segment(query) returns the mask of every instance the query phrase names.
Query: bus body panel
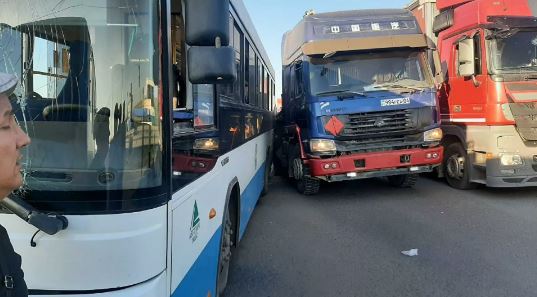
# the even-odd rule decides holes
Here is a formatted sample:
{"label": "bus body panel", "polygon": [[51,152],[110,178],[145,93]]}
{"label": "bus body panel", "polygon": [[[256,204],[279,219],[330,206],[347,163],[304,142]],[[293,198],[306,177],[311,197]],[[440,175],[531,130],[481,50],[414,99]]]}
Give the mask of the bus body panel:
{"label": "bus body panel", "polygon": [[[241,35],[235,35],[232,42],[243,69],[238,69],[238,81],[225,85],[192,85],[186,79],[185,55],[184,32],[184,3],[180,1],[138,1],[132,3],[100,6],[83,5],[71,7],[68,0],[59,4],[48,0],[36,7],[45,12],[66,6],[58,18],[49,19],[42,15],[29,12],[26,4],[15,3],[13,26],[0,29],[20,38],[22,54],[17,43],[8,43],[15,54],[4,57],[2,65],[24,60],[15,70],[31,71],[33,54],[30,44],[38,21],[66,30],[67,40],[85,39],[86,43],[79,48],[72,46],[70,52],[59,47],[66,41],[51,34],[41,34],[50,44],[35,51],[49,57],[51,65],[66,73],[48,79],[73,76],[77,72],[76,64],[93,65],[78,84],[66,84],[65,93],[76,93],[76,88],[87,96],[100,98],[92,101],[72,100],[84,110],[64,108],[60,115],[69,117],[76,113],[83,115],[74,122],[59,119],[49,120],[21,117],[26,130],[40,136],[38,144],[48,144],[50,150],[38,145],[31,149],[39,153],[56,153],[41,178],[38,190],[29,185],[27,193],[35,193],[36,200],[56,214],[67,214],[69,228],[52,236],[40,232],[35,234],[36,248],[29,245],[36,230],[14,215],[0,212],[0,223],[8,230],[16,251],[21,254],[30,294],[38,296],[54,295],[75,296],[216,296],[223,219],[230,187],[237,186],[236,224],[236,244],[244,235],[266,181],[271,160],[272,132],[272,104],[274,97],[274,70],[241,0],[231,0],[230,10],[222,13],[230,16],[230,28]],[[38,114],[59,96],[48,92],[44,101],[32,100],[32,114]],[[23,90],[31,92],[33,84],[20,73],[20,102],[27,103]],[[81,164],[84,170],[72,175],[62,162]],[[117,178],[112,170],[125,159],[129,167]],[[109,36],[106,47],[96,45],[97,39]],[[88,157],[97,160],[89,169],[84,167]],[[148,65],[149,72],[133,71],[125,65],[141,69]],[[135,176],[141,176],[155,183],[141,183]],[[174,64],[172,77],[167,78],[170,62]],[[70,138],[73,127],[82,135]],[[117,103],[110,108],[98,108],[111,102]],[[206,17],[207,12],[200,10],[196,17]],[[70,141],[77,144],[76,152],[68,145]],[[21,25],[22,18],[33,26]],[[130,137],[114,137],[128,132]],[[47,197],[59,192],[61,197]],[[214,145],[206,151],[206,143]],[[0,46],[7,42],[0,38]],[[243,51],[247,43],[249,52]],[[173,111],[163,110],[173,106]]]}
{"label": "bus body panel", "polygon": [[[11,219],[14,215],[0,214],[0,222],[9,232],[15,250],[23,256],[22,267],[25,273],[25,279],[29,288],[38,288],[42,290],[101,290],[135,285],[157,276],[166,269],[166,205],[142,212],[97,216],[68,216],[69,228],[58,235],[49,236],[41,232],[35,236],[36,247],[30,247],[30,240],[36,229],[17,218]],[[40,259],[38,266],[32,259]]]}
{"label": "bus body panel", "polygon": [[[234,180],[238,180],[238,185],[240,189],[240,208],[239,229],[241,238],[245,231],[263,187],[263,178],[265,171],[266,152],[272,140],[272,130],[256,137],[250,141],[219,158],[214,169],[193,183],[174,195],[170,203],[172,228],[171,240],[172,258],[172,288],[174,296],[184,296],[187,292],[193,296],[206,296],[209,291],[214,295],[217,266],[213,264],[218,261],[221,236],[221,228],[225,206],[228,187]],[[210,209],[216,210],[216,217],[209,219]],[[196,207],[198,212],[199,224],[195,223],[195,211]]]}
{"label": "bus body panel", "polygon": [[[163,273],[143,283],[124,289],[118,290],[114,290],[107,292],[92,293],[79,295],[75,294],[61,294],[61,296],[68,297],[78,297],[82,296],[95,297],[144,297],[167,296],[166,281],[167,277],[165,271]],[[30,296],[53,297],[59,295],[46,295],[41,294],[37,295],[30,295]]]}

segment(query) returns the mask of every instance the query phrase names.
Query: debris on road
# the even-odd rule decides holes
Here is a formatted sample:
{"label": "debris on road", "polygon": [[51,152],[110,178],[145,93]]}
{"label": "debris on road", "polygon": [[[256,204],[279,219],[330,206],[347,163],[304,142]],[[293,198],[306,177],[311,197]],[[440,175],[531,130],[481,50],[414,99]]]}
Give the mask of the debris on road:
{"label": "debris on road", "polygon": [[401,253],[404,255],[411,257],[418,256],[418,249],[413,249],[406,251],[402,251]]}

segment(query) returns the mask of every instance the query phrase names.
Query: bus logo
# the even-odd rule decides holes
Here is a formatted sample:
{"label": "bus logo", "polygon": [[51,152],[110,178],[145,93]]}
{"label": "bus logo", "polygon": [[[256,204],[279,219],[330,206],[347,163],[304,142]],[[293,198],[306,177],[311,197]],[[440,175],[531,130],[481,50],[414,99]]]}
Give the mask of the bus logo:
{"label": "bus logo", "polygon": [[194,242],[197,240],[200,227],[200,221],[198,208],[197,203],[195,200],[194,205],[192,217],[190,230],[190,234],[189,238]]}

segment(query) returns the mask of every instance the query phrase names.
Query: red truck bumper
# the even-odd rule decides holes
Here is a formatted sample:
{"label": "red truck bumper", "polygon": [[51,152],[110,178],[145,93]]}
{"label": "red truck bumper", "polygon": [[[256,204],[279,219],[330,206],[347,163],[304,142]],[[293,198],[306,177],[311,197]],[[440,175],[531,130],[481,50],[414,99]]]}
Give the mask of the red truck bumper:
{"label": "red truck bumper", "polygon": [[431,148],[423,148],[403,150],[357,154],[327,159],[310,159],[306,160],[305,165],[309,167],[311,176],[318,177],[330,181],[334,181],[374,177],[411,173],[430,172],[435,167],[441,164],[443,157],[443,146]]}

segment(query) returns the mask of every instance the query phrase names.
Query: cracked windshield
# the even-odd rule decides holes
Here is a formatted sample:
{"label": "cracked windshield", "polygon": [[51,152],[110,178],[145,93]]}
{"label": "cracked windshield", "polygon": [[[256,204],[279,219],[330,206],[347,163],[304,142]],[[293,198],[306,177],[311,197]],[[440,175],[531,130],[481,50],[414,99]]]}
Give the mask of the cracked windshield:
{"label": "cracked windshield", "polygon": [[295,297],[537,297],[537,0],[306,0],[0,0],[0,297],[56,296],[77,297]]}
{"label": "cracked windshield", "polygon": [[14,74],[20,82],[10,98],[20,124],[32,140],[32,144],[24,152],[24,169],[25,185],[21,194],[32,200],[48,200],[47,195],[39,196],[37,192],[57,192],[138,189],[156,188],[162,184],[162,157],[160,84],[158,39],[157,4],[152,1],[96,1],[89,3],[82,1],[19,1],[8,4],[16,13],[8,13],[4,8],[0,20],[0,72]]}

